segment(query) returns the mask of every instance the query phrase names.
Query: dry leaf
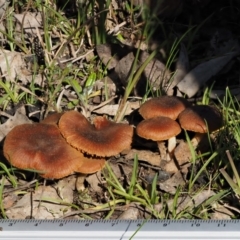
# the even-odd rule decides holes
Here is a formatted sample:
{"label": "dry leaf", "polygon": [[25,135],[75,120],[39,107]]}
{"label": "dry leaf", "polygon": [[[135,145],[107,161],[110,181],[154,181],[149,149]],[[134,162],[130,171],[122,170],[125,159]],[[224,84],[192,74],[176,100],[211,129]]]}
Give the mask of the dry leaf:
{"label": "dry leaf", "polygon": [[160,189],[173,195],[175,194],[178,186],[186,184],[185,183],[185,181],[183,177],[181,172],[179,171],[174,174],[173,175],[172,177],[167,180],[163,182],[160,182],[159,185]]}
{"label": "dry leaf", "polygon": [[134,158],[137,153],[138,159],[138,160],[147,162],[152,165],[160,167],[161,159],[159,153],[155,153],[151,151],[143,150],[141,150],[131,149],[127,155],[124,157],[127,159],[134,159]]}
{"label": "dry leaf", "polygon": [[[167,172],[162,170],[158,170],[157,174],[158,172],[157,182],[164,182],[170,178],[171,176],[172,175]],[[155,171],[151,173],[149,172],[146,176],[145,174],[144,178],[149,184],[153,184],[152,183],[156,175],[156,172]]]}
{"label": "dry leaf", "polygon": [[[170,73],[165,64],[157,59],[152,59],[149,63],[144,70],[144,75],[149,82],[150,82],[152,87],[156,87],[158,90],[160,86],[164,86],[164,88],[167,81],[170,77]],[[147,60],[150,55],[150,54],[145,51],[142,51],[139,58],[140,62],[143,63]]]}
{"label": "dry leaf", "polygon": [[[10,117],[5,123],[0,125],[0,142],[8,133],[8,132],[16,126],[21,124],[28,123],[33,123],[28,118],[26,115],[25,109],[23,105],[22,107],[19,108],[14,115],[15,116]],[[1,111],[0,113],[1,115]]]}
{"label": "dry leaf", "polygon": [[189,70],[189,62],[187,50],[183,43],[181,44],[179,56],[176,63],[175,73],[174,74],[173,79],[169,84],[167,88],[167,91],[168,95],[173,95],[173,88],[185,77]]}
{"label": "dry leaf", "polygon": [[190,98],[194,96],[201,88],[210,78],[218,73],[231,59],[239,54],[239,51],[235,51],[230,53],[229,53],[224,56],[218,57],[210,60],[201,64],[200,64],[188,73],[177,85],[179,91],[185,94]]}
{"label": "dry leaf", "polygon": [[[26,194],[11,208],[6,211],[7,217],[11,219],[25,219],[30,217],[34,217],[36,219],[53,219],[62,217],[66,212],[71,212],[71,207],[63,204],[59,203],[63,201],[59,196],[56,190],[51,186],[39,186],[36,191],[32,193],[30,192]],[[69,199],[65,199],[66,203],[70,204],[72,203]],[[42,201],[39,208],[38,207],[40,198]]]}
{"label": "dry leaf", "polygon": [[[119,104],[113,104],[115,105],[110,104],[112,105],[106,105],[98,109],[92,111],[98,114],[104,115],[104,114],[112,116],[115,116],[118,110],[119,106]],[[130,107],[129,109],[128,107],[126,112],[128,113],[126,115],[130,114],[131,112],[129,114],[129,110],[131,111]]]}
{"label": "dry leaf", "polygon": [[10,192],[12,193],[7,194],[6,198],[5,196],[3,200],[3,205],[5,210],[11,208],[15,203],[18,199],[18,197],[16,193],[14,192]]}
{"label": "dry leaf", "polygon": [[[119,108],[119,104],[114,104],[110,105],[106,105],[100,108],[99,108],[92,111],[98,114],[104,115],[104,114],[112,116],[115,116]],[[126,109],[124,113],[124,116],[129,115],[136,109],[140,107],[140,103],[138,102],[129,102],[129,100],[126,104]]]}
{"label": "dry leaf", "polygon": [[[109,75],[100,80],[98,80],[94,83],[93,90],[94,91],[99,93],[98,95],[93,98],[93,102],[99,104],[103,104],[102,100],[103,101],[107,101],[106,102],[110,99],[116,96],[116,92],[117,88],[116,85],[111,78],[111,75]],[[92,108],[96,108],[97,110],[96,106],[92,106]],[[111,103],[111,100],[110,101]]]}
{"label": "dry leaf", "polygon": [[[164,63],[156,59],[152,59],[149,63],[145,68],[142,75],[139,80],[136,86],[137,93],[141,95],[147,84],[147,80],[151,85],[151,87],[159,89],[159,88],[162,84],[164,86],[170,76],[169,72]],[[115,71],[117,74],[123,85],[126,86],[132,65],[135,59],[133,52],[131,52],[128,54],[120,60],[115,69]],[[149,55],[146,51],[141,51],[139,57],[139,64],[136,66],[138,67],[148,59]]]}
{"label": "dry leaf", "polygon": [[42,14],[39,12],[25,12],[22,14],[14,14],[14,16],[17,20],[19,24],[16,28],[21,30],[22,28],[25,32],[33,34],[37,34],[36,29],[41,27],[42,25]]}
{"label": "dry leaf", "polygon": [[3,77],[8,81],[15,82],[16,79],[20,81],[25,85],[30,82],[34,81],[36,84],[41,85],[41,84],[43,80],[41,76],[39,74],[33,77],[32,73],[28,70],[22,54],[18,52],[13,52],[6,50],[1,50],[0,53],[0,69]]}
{"label": "dry leaf", "polygon": [[0,66],[2,75],[6,78],[12,82],[14,82],[14,81],[17,76],[17,74],[21,68],[24,63],[23,64],[22,56],[21,54],[17,52],[13,52],[6,50],[1,50],[0,53]]}
{"label": "dry leaf", "polygon": [[100,193],[104,190],[100,187],[101,182],[102,184],[101,179],[101,171],[98,171],[97,173],[89,175],[85,180],[87,181],[90,186],[92,190],[96,193]]}
{"label": "dry leaf", "polygon": [[211,219],[218,220],[229,220],[233,218],[234,216],[234,214],[228,209],[221,205],[217,203],[214,203],[213,205],[214,211],[211,215]]}
{"label": "dry leaf", "polygon": [[118,58],[117,60],[116,56],[112,56],[111,45],[107,44],[96,45],[96,50],[98,54],[99,57],[103,63],[107,68],[109,70],[110,70],[116,67],[116,66],[118,62]]}
{"label": "dry leaf", "polygon": [[139,211],[136,205],[134,204],[130,204],[130,206],[120,215],[118,219],[125,220],[134,220],[138,219],[139,213]]}
{"label": "dry leaf", "polygon": [[116,177],[119,179],[123,177],[123,173],[124,172],[126,174],[128,174],[129,171],[128,170],[126,166],[126,172],[125,169],[125,165],[122,165],[122,166],[124,169],[122,173],[121,169],[120,168],[120,164],[119,164],[115,162],[108,162],[108,164]]}
{"label": "dry leaf", "polygon": [[178,172],[178,169],[174,161],[172,160],[168,161],[162,160],[160,164],[160,167],[165,171],[169,173],[174,173]]}
{"label": "dry leaf", "polygon": [[4,34],[2,33],[6,32],[6,29],[2,21],[0,23],[0,37],[1,45],[2,45],[6,42],[6,38]]}
{"label": "dry leaf", "polygon": [[5,14],[10,2],[11,1],[4,0],[0,0],[0,16],[1,20],[2,18]]}
{"label": "dry leaf", "polygon": [[179,165],[180,166],[190,161],[192,157],[190,149],[187,143],[182,140],[181,140],[177,147],[176,147],[174,151],[174,155]]}
{"label": "dry leaf", "polygon": [[135,58],[133,52],[131,52],[128,54],[120,60],[116,66],[115,71],[117,74],[123,85],[126,86],[127,84],[129,72],[130,72],[132,64]]}
{"label": "dry leaf", "polygon": [[231,220],[233,216],[232,217],[223,212],[215,211],[215,212],[211,214],[211,219],[214,220]]}
{"label": "dry leaf", "polygon": [[[190,210],[191,209],[198,206],[215,194],[216,193],[211,190],[205,190],[201,191],[197,194],[191,198],[189,196],[183,197],[179,197],[177,201],[177,208],[176,212],[178,213],[187,208]],[[172,199],[167,202],[170,211],[172,211],[173,207],[174,207],[174,203],[175,199]]]}
{"label": "dry leaf", "polygon": [[57,191],[59,196],[63,201],[68,202],[73,202],[73,191],[75,190],[76,176],[77,175],[72,175],[67,177],[66,177],[58,181],[56,185],[55,184],[55,188]]}

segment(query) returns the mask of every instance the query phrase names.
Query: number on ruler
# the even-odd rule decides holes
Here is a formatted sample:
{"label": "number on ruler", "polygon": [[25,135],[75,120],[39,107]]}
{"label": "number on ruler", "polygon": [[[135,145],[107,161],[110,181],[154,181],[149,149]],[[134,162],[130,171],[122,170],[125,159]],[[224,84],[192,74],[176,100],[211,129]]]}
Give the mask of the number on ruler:
{"label": "number on ruler", "polygon": [[226,227],[226,224],[224,223],[218,223],[218,227]]}
{"label": "number on ruler", "polygon": [[191,227],[200,227],[202,225],[199,223],[192,223]]}

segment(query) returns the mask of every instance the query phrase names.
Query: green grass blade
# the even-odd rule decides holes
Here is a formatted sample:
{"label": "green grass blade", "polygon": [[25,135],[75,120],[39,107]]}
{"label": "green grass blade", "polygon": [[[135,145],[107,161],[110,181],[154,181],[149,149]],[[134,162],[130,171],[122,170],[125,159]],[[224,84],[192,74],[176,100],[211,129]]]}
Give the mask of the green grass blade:
{"label": "green grass blade", "polygon": [[0,162],[0,166],[4,171],[7,175],[10,181],[13,186],[13,187],[17,187],[18,184],[16,178],[11,174],[9,170],[6,166],[6,165]]}
{"label": "green grass blade", "polygon": [[238,186],[240,189],[240,182],[239,175],[233,160],[229,151],[228,149],[226,152],[226,153],[232,169]]}
{"label": "green grass blade", "polygon": [[232,189],[236,194],[240,195],[240,190],[239,186],[235,183],[227,173],[225,170],[225,168],[224,170],[223,168],[219,170]]}
{"label": "green grass blade", "polygon": [[136,154],[134,157],[134,161],[132,173],[130,184],[129,191],[128,189],[128,194],[131,196],[133,196],[134,191],[137,179],[137,175],[138,163],[138,158]]}
{"label": "green grass blade", "polygon": [[5,177],[3,176],[2,176],[0,188],[0,209],[2,217],[6,219],[7,217],[5,213],[3,202],[3,192],[4,188],[5,184],[4,186],[5,181]]}
{"label": "green grass blade", "polygon": [[217,152],[214,152],[209,159],[205,161],[205,162],[201,168],[197,173],[196,175],[189,184],[189,189],[191,189],[196,181],[198,179],[202,172],[206,170],[206,168],[208,165],[218,154]]}

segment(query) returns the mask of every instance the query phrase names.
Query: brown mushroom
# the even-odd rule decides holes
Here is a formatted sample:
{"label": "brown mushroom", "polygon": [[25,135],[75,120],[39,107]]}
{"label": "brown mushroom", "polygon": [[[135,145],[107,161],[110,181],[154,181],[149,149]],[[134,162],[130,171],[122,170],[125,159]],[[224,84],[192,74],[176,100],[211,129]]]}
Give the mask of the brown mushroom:
{"label": "brown mushroom", "polygon": [[[151,140],[156,141],[157,141],[159,150],[160,152],[161,158],[165,158],[166,161],[167,157],[165,153],[164,139],[165,140],[174,139],[176,135],[178,135],[181,131],[181,129],[178,123],[170,118],[166,117],[157,117],[153,118],[144,120],[138,124],[136,128],[136,132],[140,137]],[[170,147],[168,152],[171,153],[172,149],[172,147]]]}
{"label": "brown mushroom", "polygon": [[64,113],[52,112],[54,113],[49,113],[46,118],[41,121],[40,123],[49,124],[57,124],[60,118],[63,114]]}
{"label": "brown mushroom", "polygon": [[77,172],[85,174],[91,174],[96,172],[100,170],[105,166],[106,160],[102,158],[98,158],[90,157],[83,156],[81,159],[82,165],[74,170]]}
{"label": "brown mushroom", "polygon": [[74,147],[90,155],[94,155],[104,157],[114,156],[124,150],[130,148],[132,141],[133,131],[133,127],[129,125],[125,124],[112,122],[106,119],[106,117],[99,117],[95,118],[93,126],[81,113],[74,111],[69,111],[62,115],[59,121],[59,127],[62,134],[68,143]]}
{"label": "brown mushroom", "polygon": [[191,131],[196,133],[194,137],[191,141],[194,147],[196,148],[199,143],[206,133],[210,133],[222,127],[223,120],[220,111],[214,107],[213,107],[206,105],[197,105],[189,108],[187,108],[180,114],[178,118],[180,125],[184,130]]}
{"label": "brown mushroom", "polygon": [[147,119],[155,117],[162,116],[168,117],[174,120],[176,120],[178,116],[185,108],[190,106],[190,103],[185,99],[180,97],[170,96],[159,96],[161,97],[153,98],[151,99],[142,104],[140,108],[139,107],[139,112],[144,119]]}
{"label": "brown mushroom", "polygon": [[[21,169],[30,169],[37,170],[42,177],[60,179],[77,171],[81,172],[81,167],[86,174],[86,160],[83,154],[74,148],[67,144],[65,140],[62,136],[57,126],[53,124],[34,124],[27,124],[19,125],[9,132],[4,142],[3,151],[5,157],[12,165]],[[101,162],[97,162],[97,167],[91,167],[90,173],[96,170],[97,171],[103,164],[102,159]],[[90,160],[90,161],[93,166],[93,160]]]}

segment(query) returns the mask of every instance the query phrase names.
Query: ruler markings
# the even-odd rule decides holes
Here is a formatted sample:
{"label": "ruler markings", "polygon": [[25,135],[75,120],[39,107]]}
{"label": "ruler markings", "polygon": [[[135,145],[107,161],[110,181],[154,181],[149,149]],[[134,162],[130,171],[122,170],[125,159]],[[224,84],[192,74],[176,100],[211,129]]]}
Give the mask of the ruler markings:
{"label": "ruler markings", "polygon": [[[11,230],[17,229],[17,226],[21,227],[23,225],[32,226],[31,230],[34,230],[33,226],[39,228],[49,226],[45,231],[51,231],[50,225],[51,226],[59,230],[64,229],[65,232],[67,229],[71,230],[78,230],[75,226],[81,226],[81,229],[86,229],[91,228],[93,224],[95,228],[96,225],[106,225],[110,226],[114,230],[116,226],[123,225],[129,226],[127,225],[131,222],[131,226],[138,227],[142,226],[144,229],[146,225],[146,230],[155,229],[156,225],[160,228],[157,230],[165,229],[164,231],[167,229],[172,230],[170,231],[179,230],[175,227],[178,227],[184,230],[183,226],[187,227],[187,230],[195,231],[199,227],[203,227],[210,230],[210,231],[215,229],[224,230],[224,228],[231,228],[231,231],[239,231],[240,225],[240,220],[146,220],[86,220],[27,220],[12,220],[6,219],[8,220],[0,219],[0,227]],[[174,226],[174,230],[172,227]],[[103,231],[106,229],[102,229]]]}
{"label": "ruler markings", "polygon": [[134,235],[134,240],[153,239],[189,239],[193,240],[202,239],[230,239],[235,240],[240,239],[240,220],[66,220],[62,219],[56,220],[6,220],[0,219],[0,239],[8,240],[25,239],[32,239],[36,240],[45,239],[88,239],[125,240],[129,239]]}

